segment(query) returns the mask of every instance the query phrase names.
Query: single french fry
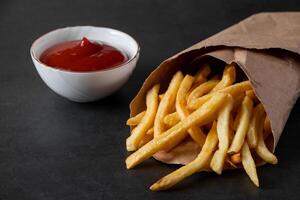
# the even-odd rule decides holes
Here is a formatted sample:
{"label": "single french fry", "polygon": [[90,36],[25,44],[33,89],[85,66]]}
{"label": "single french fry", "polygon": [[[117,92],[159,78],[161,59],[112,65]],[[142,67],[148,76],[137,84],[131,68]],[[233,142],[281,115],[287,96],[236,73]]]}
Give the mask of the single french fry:
{"label": "single french fry", "polygon": [[198,109],[192,113],[186,118],[156,138],[155,138],[139,149],[135,152],[130,155],[126,160],[126,165],[128,169],[132,168],[150,157],[158,151],[167,148],[171,148],[174,144],[178,144],[178,142],[185,138],[188,133],[185,131],[194,125],[201,126],[210,122],[217,118],[217,114],[220,109],[226,101],[228,95],[224,93],[217,93],[208,101],[202,106]]}
{"label": "single french fry", "polygon": [[166,129],[165,125],[163,121],[164,117],[170,112],[172,106],[174,106],[175,101],[177,92],[179,88],[181,82],[183,78],[183,76],[182,72],[178,71],[173,77],[171,81],[167,90],[163,96],[163,97],[158,107],[154,122],[154,137],[156,137],[164,132]]}
{"label": "single french fry", "polygon": [[203,105],[203,103],[204,103],[217,93],[227,93],[235,97],[241,93],[246,91],[252,89],[252,87],[250,83],[250,81],[242,81],[244,82],[237,83],[233,85],[227,87],[212,93],[207,94],[190,102],[188,102],[188,108],[191,109],[196,109]]}
{"label": "single french fry", "polygon": [[138,114],[133,117],[129,118],[126,123],[128,126],[134,126],[138,125],[144,116],[146,112],[147,111],[144,111]]}
{"label": "single french fry", "polygon": [[231,85],[235,82],[236,77],[236,73],[235,64],[230,64],[225,67],[221,81],[210,91],[213,92],[214,92],[222,89],[227,87]]}
{"label": "single french fry", "polygon": [[147,143],[153,139],[153,135],[154,131],[152,127],[151,129],[149,129],[139,143],[138,148],[142,147],[143,146]]}
{"label": "single french fry", "polygon": [[258,141],[257,145],[255,149],[256,153],[266,162],[272,164],[277,164],[278,162],[277,157],[272,153],[269,150],[266,146],[264,140],[263,136],[262,129],[261,130],[257,132],[258,136]]}
{"label": "single french fry", "polygon": [[[186,96],[188,92],[192,86],[194,79],[194,77],[187,74],[181,83],[177,94],[176,101],[176,110],[182,121],[190,115],[190,110],[189,112],[186,108]],[[205,141],[206,136],[205,136],[200,127],[196,126],[192,126],[187,130],[192,139],[197,143],[198,143],[200,147],[202,147]]]}
{"label": "single french fry", "polygon": [[266,116],[263,105],[260,103],[254,108],[252,118],[249,125],[247,135],[247,139],[250,150],[256,147],[258,142],[258,137],[257,139],[258,132],[262,132],[263,131],[264,121],[266,120],[264,120]]}
{"label": "single french fry", "polygon": [[226,103],[220,111],[218,115],[217,124],[217,134],[219,142],[218,145],[218,149],[214,154],[211,161],[210,166],[214,172],[215,171],[217,174],[221,174],[224,166],[225,158],[226,160],[227,151],[229,146],[230,134],[231,131],[230,126],[230,121],[231,111],[233,107],[234,101],[231,94]]}
{"label": "single french fry", "polygon": [[169,114],[164,117],[164,122],[168,127],[172,127],[178,123],[180,122],[180,118],[177,112],[172,112],[174,113]]}
{"label": "single french fry", "polygon": [[247,133],[248,128],[252,113],[253,107],[253,101],[248,97],[246,95],[242,103],[240,113],[241,111],[239,123],[237,129],[230,147],[228,151],[229,155],[230,154],[236,153],[240,151],[244,142],[245,137]]}
{"label": "single french fry", "polygon": [[259,187],[259,182],[256,170],[256,166],[254,161],[247,143],[247,141],[245,141],[242,148],[241,154],[242,160],[242,164],[246,172],[253,183],[258,187]]}
{"label": "single french fry", "polygon": [[210,80],[201,84],[196,88],[193,90],[192,91],[189,95],[187,101],[188,104],[191,104],[191,102],[200,97],[210,92],[219,82],[219,80]]}
{"label": "single french fry", "polygon": [[155,85],[150,91],[148,91],[146,98],[146,105],[147,107],[146,112],[142,120],[138,125],[138,126],[133,129],[131,135],[127,138],[126,142],[127,150],[130,151],[134,151],[138,149],[139,143],[143,137],[146,133],[148,129],[150,129],[153,125],[154,120],[158,105],[158,99],[159,85]]}
{"label": "single french fry", "polygon": [[195,76],[194,84],[201,84],[206,81],[207,76],[211,73],[210,66],[208,64],[204,64],[198,71]]}
{"label": "single french fry", "polygon": [[216,127],[216,123],[214,123],[211,130],[210,131],[207,136],[203,147],[197,158],[188,164],[180,168],[166,176],[162,178],[151,186],[150,189],[154,191],[166,190],[167,189],[173,186],[182,180],[191,175],[202,170],[212,155],[217,145],[218,141]]}
{"label": "single french fry", "polygon": [[241,154],[239,153],[235,153],[237,154],[234,154],[230,156],[230,160],[235,164],[237,164],[241,163]]}

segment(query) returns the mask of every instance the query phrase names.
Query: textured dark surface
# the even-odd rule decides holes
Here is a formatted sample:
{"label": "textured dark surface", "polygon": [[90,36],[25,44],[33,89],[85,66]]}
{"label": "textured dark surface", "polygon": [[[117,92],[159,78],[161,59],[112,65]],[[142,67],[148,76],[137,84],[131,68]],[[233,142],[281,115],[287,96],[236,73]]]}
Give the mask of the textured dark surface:
{"label": "textured dark surface", "polygon": [[[226,0],[192,1],[162,1],[158,0],[144,1],[115,1],[111,0],[91,1],[46,1],[0,0],[0,7],[0,167],[0,199],[68,199],[178,199],[300,199],[300,159],[299,152],[300,106],[299,101],[295,106],[287,123],[276,151],[280,163],[275,166],[266,165],[258,169],[261,185],[260,189],[255,188],[243,171],[239,170],[226,172],[221,176],[205,173],[194,175],[170,191],[158,193],[150,192],[147,188],[159,178],[175,169],[175,166],[169,166],[150,159],[135,169],[126,171],[124,161],[127,155],[124,144],[130,130],[124,125],[129,113],[128,105],[149,72],[164,59],[185,48],[233,24],[254,13],[262,11],[271,11],[300,10],[300,1],[269,1],[265,0],[233,1]],[[125,86],[112,96],[94,103],[80,104],[71,102],[55,94],[42,82],[34,68],[29,55],[29,48],[34,39],[46,32],[56,28],[72,25],[92,25],[113,27],[124,31],[135,37],[140,44],[142,53],[137,67],[132,76]]]}

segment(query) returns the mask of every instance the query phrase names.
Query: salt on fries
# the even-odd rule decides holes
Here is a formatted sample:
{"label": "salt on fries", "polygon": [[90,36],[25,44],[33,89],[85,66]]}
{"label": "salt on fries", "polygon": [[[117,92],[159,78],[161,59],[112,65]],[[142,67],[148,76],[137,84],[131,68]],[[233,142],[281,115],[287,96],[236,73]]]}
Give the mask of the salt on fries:
{"label": "salt on fries", "polygon": [[126,160],[126,165],[129,170],[154,155],[157,152],[163,150],[168,151],[181,143],[188,136],[197,143],[201,149],[199,155],[191,162],[186,165],[181,167],[153,184],[149,189],[156,191],[168,189],[194,173],[210,170],[215,172],[220,175],[225,167],[239,168],[243,167],[253,183],[258,187],[259,182],[256,170],[257,161],[261,160],[275,165],[278,162],[276,157],[268,148],[265,141],[271,133],[271,127],[270,122],[266,115],[263,105],[259,101],[249,81],[236,82],[236,72],[235,63],[225,66],[222,77],[215,75],[213,76],[209,65],[205,64],[199,70],[195,76],[189,75],[184,75],[179,71],[174,75],[167,90],[163,93],[159,94],[159,85],[155,85],[148,92],[146,96],[146,110],[141,112],[127,120],[127,124],[133,128],[131,134],[127,139],[126,143],[128,151],[135,151]]}

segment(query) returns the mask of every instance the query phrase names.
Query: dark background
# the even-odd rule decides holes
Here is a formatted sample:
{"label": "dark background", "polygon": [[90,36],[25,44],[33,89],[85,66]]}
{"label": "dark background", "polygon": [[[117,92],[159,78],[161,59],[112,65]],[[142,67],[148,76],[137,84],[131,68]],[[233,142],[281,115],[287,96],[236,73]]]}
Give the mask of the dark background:
{"label": "dark background", "polygon": [[[169,1],[155,0],[147,1],[133,0],[123,1],[101,0],[87,1],[79,0],[75,1],[9,0],[0,0],[0,7],[0,167],[0,199],[82,199],[224,199],[300,199],[300,167],[299,132],[300,106],[299,102],[295,105],[276,150],[280,163],[275,166],[267,165],[257,169],[261,184],[260,189],[254,187],[243,170],[225,172],[220,176],[210,173],[203,173],[192,176],[170,191],[158,193],[150,192],[147,188],[159,178],[177,168],[165,165],[151,159],[133,170],[126,171],[124,161],[127,155],[125,148],[125,140],[130,130],[124,125],[129,113],[128,104],[137,92],[144,79],[161,61],[179,51],[237,22],[254,13],[265,11],[293,11],[300,10],[300,1],[281,1],[253,0],[245,1],[215,0]],[[84,104],[73,103],[53,93],[42,81],[33,66],[29,53],[30,44],[42,34],[59,27],[71,26],[73,25],[87,25],[106,26],[122,30],[133,36],[141,44],[141,57],[136,69],[130,79],[123,88],[113,95],[97,102]]]}

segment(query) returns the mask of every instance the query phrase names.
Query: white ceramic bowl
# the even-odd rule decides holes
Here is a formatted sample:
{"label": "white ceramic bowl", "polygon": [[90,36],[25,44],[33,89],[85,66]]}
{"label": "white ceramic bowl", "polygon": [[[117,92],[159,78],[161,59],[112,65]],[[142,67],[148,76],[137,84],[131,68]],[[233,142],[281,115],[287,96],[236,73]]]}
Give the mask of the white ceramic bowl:
{"label": "white ceramic bowl", "polygon": [[[129,35],[120,31],[109,28],[88,26],[78,26],[74,27],[70,27],[58,29],[50,32],[37,39],[32,45],[30,51],[33,62],[39,74],[45,83],[56,93],[70,100],[78,102],[86,102],[98,100],[111,94],[120,88],[128,79],[136,65],[139,57],[140,48],[136,41]],[[103,70],[88,72],[77,72],[67,71],[50,67],[42,63],[39,59],[41,54],[48,48],[56,44],[67,41],[76,40],[81,40],[83,36],[96,41],[102,41],[119,49],[126,53],[129,58],[127,62],[113,68]]]}

